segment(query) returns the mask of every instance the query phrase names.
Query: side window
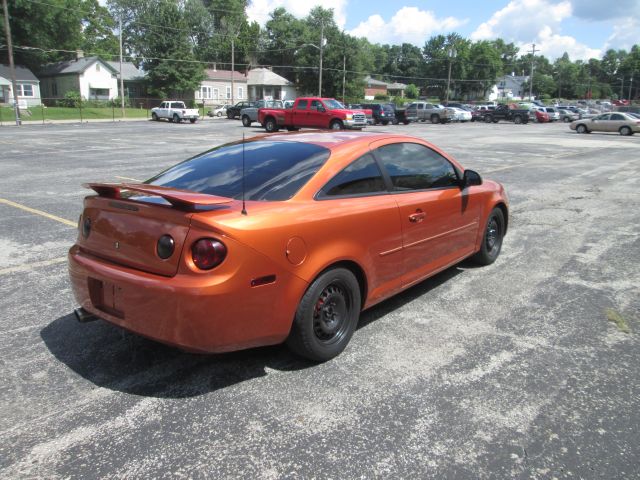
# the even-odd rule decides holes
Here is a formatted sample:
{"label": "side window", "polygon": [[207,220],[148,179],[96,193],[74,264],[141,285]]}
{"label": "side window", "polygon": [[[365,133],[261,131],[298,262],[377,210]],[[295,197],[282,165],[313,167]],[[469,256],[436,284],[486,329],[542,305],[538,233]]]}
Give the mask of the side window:
{"label": "side window", "polygon": [[457,173],[451,163],[435,151],[425,146],[414,143],[397,143],[380,147],[377,151],[385,168],[389,174],[396,190],[413,190],[459,186]]}
{"label": "side window", "polygon": [[418,109],[424,109],[424,105],[422,104],[417,104]]}
{"label": "side window", "polygon": [[301,100],[297,103],[296,110],[305,110],[307,109],[308,101],[309,100]]}
{"label": "side window", "polygon": [[618,114],[612,114],[610,119],[613,120],[619,120],[624,121],[625,119],[622,115]]}
{"label": "side window", "polygon": [[318,100],[312,100],[311,105],[311,110],[315,110],[324,111],[324,107],[322,103]]}
{"label": "side window", "polygon": [[321,193],[323,197],[339,196],[346,195],[359,195],[382,192],[386,191],[385,184],[377,164],[371,154],[367,154],[353,162],[335,176],[322,188]]}
{"label": "side window", "polygon": [[597,120],[610,120],[610,114],[605,114],[598,117],[597,116]]}

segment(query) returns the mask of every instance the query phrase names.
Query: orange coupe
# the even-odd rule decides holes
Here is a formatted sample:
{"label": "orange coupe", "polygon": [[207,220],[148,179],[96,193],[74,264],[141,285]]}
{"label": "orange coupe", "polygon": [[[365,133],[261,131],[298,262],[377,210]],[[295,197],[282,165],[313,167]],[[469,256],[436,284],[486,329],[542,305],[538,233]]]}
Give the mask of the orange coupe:
{"label": "orange coupe", "polygon": [[508,199],[502,186],[460,166],[453,158],[425,140],[399,135],[340,132],[273,134],[222,145],[185,161],[140,184],[87,184],[97,194],[85,197],[77,242],[69,251],[69,270],[80,322],[100,318],[141,335],[191,351],[221,352],[285,342],[294,352],[316,361],[328,360],[343,351],[356,327],[360,312],[470,256],[483,265],[492,263],[499,255],[508,220]]}

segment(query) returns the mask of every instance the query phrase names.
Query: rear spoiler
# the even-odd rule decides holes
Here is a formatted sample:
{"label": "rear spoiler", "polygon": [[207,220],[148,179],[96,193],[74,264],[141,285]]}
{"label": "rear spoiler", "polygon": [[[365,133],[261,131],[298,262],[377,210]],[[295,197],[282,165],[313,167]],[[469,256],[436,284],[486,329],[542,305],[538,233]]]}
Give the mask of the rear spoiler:
{"label": "rear spoiler", "polygon": [[170,203],[172,207],[180,210],[191,211],[195,211],[209,207],[230,203],[234,200],[229,198],[176,189],[172,188],[145,184],[117,183],[87,183],[82,185],[83,187],[94,190],[99,196],[108,198],[130,200],[130,199],[121,197],[121,191],[127,191],[143,193],[149,195],[161,197]]}

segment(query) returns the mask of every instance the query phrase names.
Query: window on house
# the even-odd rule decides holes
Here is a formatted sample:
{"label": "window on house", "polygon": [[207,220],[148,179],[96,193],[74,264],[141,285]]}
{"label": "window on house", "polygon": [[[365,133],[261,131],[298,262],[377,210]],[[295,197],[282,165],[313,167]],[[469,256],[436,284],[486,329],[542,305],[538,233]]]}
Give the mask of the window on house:
{"label": "window on house", "polygon": [[231,95],[232,91],[230,86],[227,86],[226,89],[226,99],[231,99]]}
{"label": "window on house", "polygon": [[32,97],[34,96],[33,91],[33,85],[29,84],[18,84],[17,87],[18,92],[18,96],[27,97]]}
{"label": "window on house", "polygon": [[198,99],[211,99],[212,89],[210,86],[201,86]]}
{"label": "window on house", "polygon": [[243,98],[243,87],[238,87],[238,97],[239,99]]}

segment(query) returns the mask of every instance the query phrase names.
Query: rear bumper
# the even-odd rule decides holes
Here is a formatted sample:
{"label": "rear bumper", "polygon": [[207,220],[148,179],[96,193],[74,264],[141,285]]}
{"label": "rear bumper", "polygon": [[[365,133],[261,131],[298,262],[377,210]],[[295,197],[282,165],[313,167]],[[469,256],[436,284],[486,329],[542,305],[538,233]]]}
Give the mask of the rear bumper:
{"label": "rear bumper", "polygon": [[[154,340],[190,351],[211,353],[231,351],[258,346],[281,343],[288,335],[298,302],[306,287],[304,281],[270,264],[267,271],[276,275],[276,281],[272,284],[251,287],[252,274],[245,271],[247,265],[255,264],[256,258],[248,258],[240,264],[240,271],[194,275],[179,273],[172,278],[147,273],[111,263],[82,252],[79,247],[73,246],[68,253],[69,273],[73,292],[77,303],[89,313],[118,326]],[[263,256],[259,268],[265,265]]]}

